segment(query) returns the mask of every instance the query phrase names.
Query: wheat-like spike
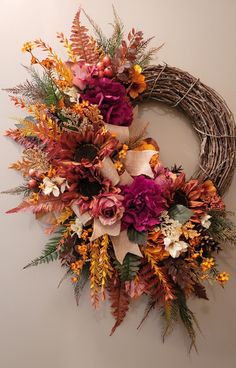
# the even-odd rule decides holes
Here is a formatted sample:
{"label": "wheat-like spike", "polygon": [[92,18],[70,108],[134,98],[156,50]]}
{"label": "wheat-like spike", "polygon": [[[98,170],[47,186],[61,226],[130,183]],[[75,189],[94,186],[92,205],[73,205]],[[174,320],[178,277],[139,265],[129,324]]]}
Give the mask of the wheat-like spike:
{"label": "wheat-like spike", "polygon": [[99,270],[100,266],[99,265],[100,252],[99,247],[99,240],[96,240],[90,244],[90,256],[91,260],[90,267],[90,283],[91,295],[92,305],[96,308],[98,307],[99,301],[99,292],[101,288],[101,280]]}
{"label": "wheat-like spike", "polygon": [[101,291],[103,301],[105,298],[105,289],[108,276],[110,279],[112,275],[112,266],[111,266],[108,252],[109,240],[109,238],[107,234],[105,234],[101,239],[100,255],[99,259],[99,263],[101,283]]}
{"label": "wheat-like spike", "polygon": [[173,294],[170,286],[166,278],[166,277],[159,266],[157,265],[156,261],[153,257],[153,256],[150,251],[149,253],[148,248],[144,249],[144,254],[147,259],[149,262],[155,274],[159,279],[165,293],[165,301],[174,299],[174,295]]}

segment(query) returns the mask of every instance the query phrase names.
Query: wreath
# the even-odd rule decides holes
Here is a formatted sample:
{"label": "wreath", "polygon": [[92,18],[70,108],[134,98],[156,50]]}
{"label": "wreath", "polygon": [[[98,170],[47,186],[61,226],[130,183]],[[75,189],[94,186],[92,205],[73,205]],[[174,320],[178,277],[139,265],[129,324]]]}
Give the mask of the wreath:
{"label": "wreath", "polygon": [[[187,305],[187,299],[192,296],[208,300],[205,283],[215,281],[223,287],[229,278],[228,273],[217,268],[216,254],[229,244],[235,242],[236,230],[227,213],[221,196],[229,186],[235,163],[235,126],[233,116],[225,103],[217,93],[187,73],[166,65],[148,66],[153,54],[160,48],[149,48],[150,39],[145,39],[142,31],[131,30],[125,41],[122,22],[114,9],[113,34],[108,38],[89,16],[85,14],[94,29],[96,37],[91,37],[86,27],[81,24],[81,8],[74,17],[70,41],[61,32],[56,35],[67,51],[68,58],[66,62],[42,39],[24,43],[22,50],[31,56],[31,66],[26,68],[32,78],[8,91],[15,105],[27,111],[27,116],[17,122],[16,128],[7,131],[6,135],[24,147],[22,159],[9,166],[20,171],[24,179],[23,184],[6,192],[13,194],[23,194],[23,201],[7,213],[31,210],[45,226],[45,232],[52,235],[40,256],[29,263],[25,268],[59,259],[65,271],[64,279],[70,277],[77,302],[86,281],[90,283],[92,305],[96,307],[108,296],[115,322],[110,334],[121,324],[129,308],[130,302],[144,294],[147,298],[147,306],[142,323],[152,309],[159,310],[165,322],[164,337],[171,331],[177,320],[182,320],[191,341],[191,347],[195,346],[197,321],[194,314]],[[147,122],[138,117],[138,103],[151,98],[179,108],[191,118],[192,125],[199,137],[201,144],[199,169],[191,179],[187,179],[181,167],[175,165],[171,168],[164,167],[160,160],[158,143],[153,139],[147,137]],[[37,57],[36,49],[41,49],[42,53]]]}

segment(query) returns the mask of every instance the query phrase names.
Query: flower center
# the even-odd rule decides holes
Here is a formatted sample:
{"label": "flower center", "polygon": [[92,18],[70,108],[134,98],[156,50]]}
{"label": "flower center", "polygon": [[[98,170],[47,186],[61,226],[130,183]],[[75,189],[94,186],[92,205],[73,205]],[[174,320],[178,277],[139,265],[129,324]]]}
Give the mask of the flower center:
{"label": "flower center", "polygon": [[92,144],[85,143],[78,146],[75,152],[74,159],[77,162],[81,162],[82,160],[83,159],[87,160],[90,162],[92,162],[96,157],[99,151],[98,147]]}
{"label": "flower center", "polygon": [[92,181],[92,182],[87,179],[81,179],[78,184],[79,186],[79,192],[84,196],[91,198],[94,196],[98,195],[101,191],[102,189],[102,185],[97,181]]}
{"label": "flower center", "polygon": [[177,190],[175,194],[174,199],[175,204],[180,204],[186,207],[188,207],[188,200],[186,194],[181,190]]}
{"label": "flower center", "polygon": [[107,218],[111,218],[115,216],[116,210],[116,206],[112,206],[112,207],[104,209],[102,212],[103,216]]}
{"label": "flower center", "polygon": [[132,90],[137,91],[139,90],[140,86],[140,84],[135,82],[132,83],[132,88],[131,86]]}
{"label": "flower center", "polygon": [[143,209],[145,206],[145,201],[143,197],[143,195],[141,192],[131,203],[131,208],[139,211],[143,210]]}

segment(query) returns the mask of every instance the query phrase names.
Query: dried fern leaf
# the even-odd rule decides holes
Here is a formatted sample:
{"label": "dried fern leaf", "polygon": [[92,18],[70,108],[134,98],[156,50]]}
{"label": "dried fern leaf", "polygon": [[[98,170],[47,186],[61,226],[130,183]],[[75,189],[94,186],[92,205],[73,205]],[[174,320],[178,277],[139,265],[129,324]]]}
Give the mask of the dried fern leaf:
{"label": "dried fern leaf", "polygon": [[72,43],[72,49],[75,55],[79,56],[81,60],[91,64],[97,63],[99,61],[99,57],[98,48],[94,43],[91,38],[88,34],[88,30],[85,26],[81,25],[80,17],[81,13],[81,9],[79,9],[74,18],[71,31],[71,35],[70,39]]}

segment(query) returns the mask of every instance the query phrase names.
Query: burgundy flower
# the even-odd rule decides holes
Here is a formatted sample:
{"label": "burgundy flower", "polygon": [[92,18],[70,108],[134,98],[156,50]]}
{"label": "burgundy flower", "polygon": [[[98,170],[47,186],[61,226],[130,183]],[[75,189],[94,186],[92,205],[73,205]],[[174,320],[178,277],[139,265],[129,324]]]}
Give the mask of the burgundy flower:
{"label": "burgundy flower", "polygon": [[81,95],[82,98],[89,101],[90,103],[98,105],[104,118],[105,122],[110,124],[124,126],[128,126],[132,123],[133,115],[133,110],[131,105],[126,95],[126,91],[123,85],[120,83],[107,78],[95,78],[89,83],[90,87],[85,93]]}
{"label": "burgundy flower", "polygon": [[164,209],[164,205],[165,201],[162,195],[162,187],[153,180],[143,176],[139,176],[134,179],[133,183],[129,186],[123,186],[122,193],[124,197],[124,202],[125,212],[122,221],[123,227],[127,228],[128,227],[132,226],[139,232],[148,230],[152,228],[159,223],[159,218],[161,213]]}
{"label": "burgundy flower", "polygon": [[108,193],[104,193],[100,195],[96,197],[95,197],[91,204],[91,208],[92,208],[91,212],[94,217],[98,217],[100,221],[103,225],[112,225],[119,220],[120,220],[123,214],[124,210],[124,208],[122,204],[123,196],[119,195],[120,194]]}

